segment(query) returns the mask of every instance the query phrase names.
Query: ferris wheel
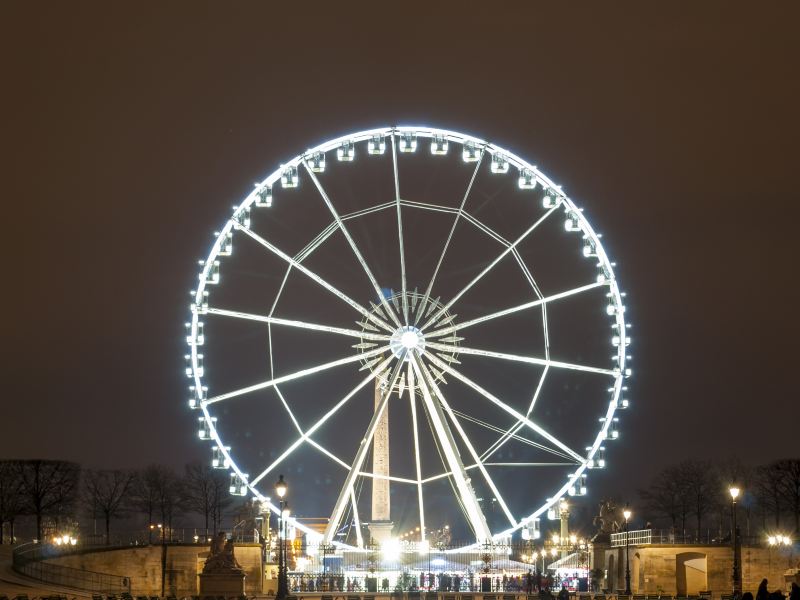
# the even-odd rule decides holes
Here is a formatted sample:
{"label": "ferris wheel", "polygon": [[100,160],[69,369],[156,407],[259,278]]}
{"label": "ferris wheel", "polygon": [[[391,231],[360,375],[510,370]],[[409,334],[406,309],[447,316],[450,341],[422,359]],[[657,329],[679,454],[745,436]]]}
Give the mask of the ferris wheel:
{"label": "ferris wheel", "polygon": [[466,545],[505,540],[521,532],[526,538],[565,495],[586,495],[588,470],[606,467],[605,444],[620,437],[617,411],[628,407],[627,387],[630,337],[622,297],[611,260],[582,210],[537,167],[493,143],[461,133],[428,127],[404,126],[360,131],[325,142],[285,162],[247,194],[217,233],[192,294],[185,369],[199,437],[211,443],[212,466],[230,471],[232,494],[252,495],[277,514],[280,508],[269,499],[273,479],[287,471],[295,482],[293,513],[329,517],[324,534],[290,518],[309,538],[347,548],[365,547],[361,524],[379,519],[392,522],[396,532],[409,528],[422,543],[431,530],[445,521],[463,533]]}

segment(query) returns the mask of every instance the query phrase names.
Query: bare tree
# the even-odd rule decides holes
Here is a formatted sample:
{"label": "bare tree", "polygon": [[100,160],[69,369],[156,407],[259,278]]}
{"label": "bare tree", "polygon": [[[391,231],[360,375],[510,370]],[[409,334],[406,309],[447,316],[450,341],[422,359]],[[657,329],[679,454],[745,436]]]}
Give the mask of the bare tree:
{"label": "bare tree", "polygon": [[147,519],[148,535],[148,543],[152,543],[152,537],[154,521],[154,515],[157,511],[159,495],[159,486],[158,482],[160,467],[156,465],[151,465],[135,473],[131,489],[131,495],[132,505],[141,513],[145,515]]}
{"label": "bare tree", "polygon": [[134,477],[133,472],[118,470],[89,470],[84,472],[84,495],[86,503],[95,511],[99,511],[103,515],[105,523],[105,543],[110,545],[110,523],[112,518],[122,516],[126,508],[126,502]]}
{"label": "bare tree", "polygon": [[224,511],[234,502],[229,492],[229,487],[228,483],[224,477],[216,477],[212,480],[211,489],[212,503],[213,509],[212,513],[213,529],[213,535],[216,535],[221,524]]}
{"label": "bare tree", "polygon": [[216,534],[217,527],[221,513],[233,500],[227,492],[227,474],[203,464],[197,462],[186,465],[185,470],[185,475],[183,479],[184,489],[181,499],[182,506],[192,512],[202,515],[204,519],[206,538],[209,534],[209,527],[213,524],[213,533]]}
{"label": "bare tree", "polygon": [[677,474],[689,500],[691,513],[696,518],[697,534],[701,533],[703,520],[718,503],[720,492],[720,487],[717,475],[709,462],[690,459],[679,463]]}
{"label": "bare tree", "polygon": [[35,515],[36,521],[37,539],[43,539],[42,520],[44,516],[52,516],[57,522],[71,510],[74,502],[80,476],[80,466],[72,462],[53,460],[27,460],[13,462],[19,479],[23,505],[26,512]]}
{"label": "bare tree", "polygon": [[9,523],[9,531],[10,543],[14,544],[14,526],[16,517],[22,512],[23,504],[18,469],[14,461],[0,461],[0,544],[4,543],[5,524]]}
{"label": "bare tree", "polygon": [[668,519],[673,530],[677,530],[679,521],[681,526],[681,531],[685,534],[686,520],[690,510],[689,497],[687,493],[678,468],[674,466],[669,466],[662,470],[654,479],[649,487],[639,492],[645,506],[655,517]]}
{"label": "bare tree", "polygon": [[794,518],[794,522],[795,534],[800,533],[800,459],[784,459],[775,462],[775,469],[781,474],[779,486],[787,507],[792,511]]}
{"label": "bare tree", "polygon": [[782,507],[784,503],[783,494],[783,484],[781,480],[783,476],[782,471],[777,460],[768,464],[759,466],[756,471],[756,489],[764,521],[763,525],[766,527],[766,517],[771,514],[774,518],[774,523],[776,528],[780,528],[781,514]]}
{"label": "bare tree", "polygon": [[159,467],[159,476],[156,480],[157,490],[158,507],[162,523],[171,536],[173,525],[173,519],[176,510],[180,504],[180,493],[179,478],[173,470],[166,467]]}

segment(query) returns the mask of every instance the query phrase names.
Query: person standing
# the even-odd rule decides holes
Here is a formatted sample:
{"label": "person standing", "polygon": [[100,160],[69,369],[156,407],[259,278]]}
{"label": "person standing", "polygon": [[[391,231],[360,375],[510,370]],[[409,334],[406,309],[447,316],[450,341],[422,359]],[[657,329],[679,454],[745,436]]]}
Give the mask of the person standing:
{"label": "person standing", "polygon": [[759,585],[756,593],[755,600],[768,600],[769,595],[768,588],[768,581],[765,577]]}

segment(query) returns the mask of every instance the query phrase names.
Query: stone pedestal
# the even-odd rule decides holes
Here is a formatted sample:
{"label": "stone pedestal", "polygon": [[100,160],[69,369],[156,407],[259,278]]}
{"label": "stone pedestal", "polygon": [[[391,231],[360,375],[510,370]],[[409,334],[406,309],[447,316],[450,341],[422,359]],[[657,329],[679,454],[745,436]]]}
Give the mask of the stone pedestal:
{"label": "stone pedestal", "polygon": [[208,596],[216,597],[221,596],[228,598],[237,598],[245,595],[245,581],[246,575],[242,572],[233,571],[225,573],[200,573],[199,594],[201,598]]}
{"label": "stone pedestal", "polygon": [[372,539],[379,544],[380,544],[392,537],[393,523],[390,521],[373,521],[368,526]]}

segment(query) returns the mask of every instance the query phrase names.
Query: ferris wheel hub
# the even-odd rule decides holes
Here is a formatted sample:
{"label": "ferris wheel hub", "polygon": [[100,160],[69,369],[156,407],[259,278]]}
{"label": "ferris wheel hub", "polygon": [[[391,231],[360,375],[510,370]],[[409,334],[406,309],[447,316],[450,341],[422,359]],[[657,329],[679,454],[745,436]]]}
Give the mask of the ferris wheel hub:
{"label": "ferris wheel hub", "polygon": [[404,326],[395,330],[390,341],[390,347],[393,354],[399,359],[405,355],[405,360],[411,360],[411,351],[417,351],[420,355],[424,352],[425,346],[425,340],[424,336],[419,328],[412,326]]}

